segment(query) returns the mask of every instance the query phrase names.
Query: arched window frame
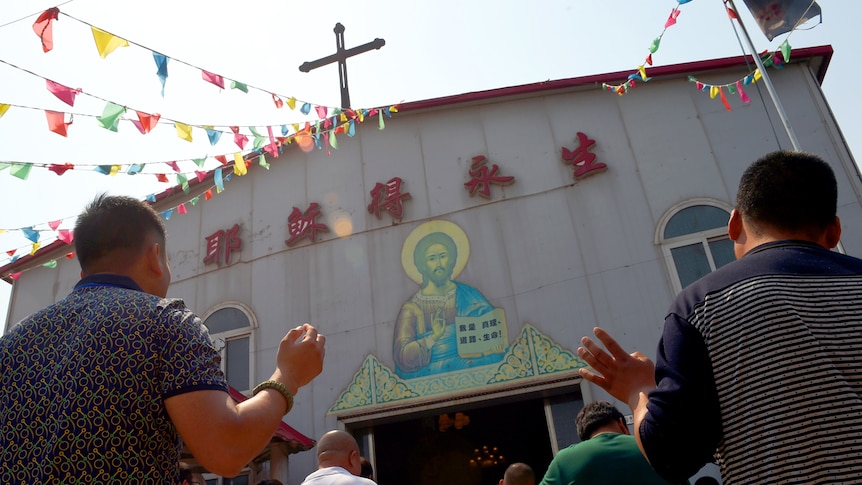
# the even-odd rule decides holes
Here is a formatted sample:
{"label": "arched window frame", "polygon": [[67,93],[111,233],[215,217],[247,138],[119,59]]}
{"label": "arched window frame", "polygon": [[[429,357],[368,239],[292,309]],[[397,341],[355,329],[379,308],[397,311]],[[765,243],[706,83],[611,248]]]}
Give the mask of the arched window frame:
{"label": "arched window frame", "polygon": [[252,310],[246,305],[237,301],[228,301],[219,304],[213,307],[206,312],[201,320],[206,324],[207,319],[220,310],[228,308],[233,308],[239,310],[247,317],[249,325],[245,327],[238,328],[216,333],[212,333],[211,329],[210,337],[213,343],[220,353],[222,358],[221,363],[222,371],[227,375],[227,370],[226,366],[229,359],[227,355],[227,343],[232,340],[237,340],[247,337],[249,345],[249,356],[248,369],[249,369],[248,384],[249,388],[245,389],[236,389],[244,394],[250,395],[256,375],[255,362],[255,332],[258,327],[258,322]]}
{"label": "arched window frame", "polygon": [[709,247],[709,242],[728,238],[726,226],[669,238],[664,237],[667,225],[674,216],[686,209],[696,206],[711,206],[727,212],[729,216],[734,207],[728,203],[717,199],[709,198],[693,198],[679,203],[673,206],[662,216],[657,225],[654,240],[655,244],[661,246],[674,294],[682,290],[682,286],[677,268],[671,251],[675,248],[700,243],[705,246],[705,253],[711,269],[715,271],[716,265]]}

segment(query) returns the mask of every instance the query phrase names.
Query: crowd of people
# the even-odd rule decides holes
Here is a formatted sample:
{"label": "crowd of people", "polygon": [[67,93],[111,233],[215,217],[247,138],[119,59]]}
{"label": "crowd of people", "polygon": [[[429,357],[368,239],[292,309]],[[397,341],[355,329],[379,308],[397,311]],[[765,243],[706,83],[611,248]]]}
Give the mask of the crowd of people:
{"label": "crowd of people", "polygon": [[[580,442],[557,453],[539,485],[578,483],[683,483],[706,463],[716,460],[724,483],[862,483],[862,260],[833,251],[841,237],[835,174],[819,156],[778,150],[754,162],[743,174],[727,228],[737,259],[683,289],[668,310],[655,364],[641,352],[627,353],[607,331],[597,327],[577,351],[590,366],[579,375],[633,409],[634,436],[613,404],[604,400],[587,404],[576,418]],[[82,278],[66,298],[22,320],[0,342],[0,483],[199,483],[203,478],[178,464],[182,442],[205,469],[223,476],[235,476],[267,443],[298,392],[322,371],[326,339],[309,323],[290,329],[280,343],[272,376],[255,387],[253,397],[237,405],[230,397],[217,353],[200,319],[179,300],[166,297],[171,278],[163,221],[150,205],[129,197],[98,196],[77,220],[74,243]],[[326,432],[317,443],[318,469],[306,477],[304,485],[373,484],[370,464],[363,462],[356,440],[344,430]],[[536,477],[528,464],[514,463],[506,471],[500,485],[535,485]]]}

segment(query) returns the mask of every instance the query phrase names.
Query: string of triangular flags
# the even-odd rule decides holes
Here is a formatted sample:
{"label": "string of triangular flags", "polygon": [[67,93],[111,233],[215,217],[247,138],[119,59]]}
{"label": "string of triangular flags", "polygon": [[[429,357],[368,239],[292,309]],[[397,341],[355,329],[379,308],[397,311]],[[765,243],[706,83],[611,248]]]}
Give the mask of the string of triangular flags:
{"label": "string of triangular flags", "polygon": [[[759,68],[756,68],[747,75],[731,83],[715,85],[701,82],[696,77],[689,75],[688,80],[694,83],[699,91],[708,92],[711,99],[718,97],[727,111],[733,111],[726,96],[725,91],[732,95],[738,95],[743,104],[749,104],[751,100],[744,90],[743,86],[751,85],[763,78]],[[776,51],[772,52],[767,51],[761,52],[759,56],[765,68],[771,67],[782,69],[784,65],[790,61],[792,48],[789,43],[789,39],[795,29],[795,25]],[[725,1],[725,6],[728,16],[731,21],[741,22],[737,12]]]}
{"label": "string of triangular flags", "polygon": [[647,82],[650,78],[647,77],[646,70],[646,66],[653,66],[653,61],[652,56],[658,51],[663,37],[669,27],[675,25],[681,12],[680,6],[689,2],[692,0],[677,0],[677,4],[672,10],[667,19],[661,32],[652,42],[648,48],[649,52],[643,63],[638,66],[636,72],[630,74],[625,82],[618,84],[603,83],[601,88],[616,93],[621,96],[627,92],[629,88],[635,88],[635,81]]}
{"label": "string of triangular flags", "polygon": [[[377,108],[341,111],[328,118],[304,123],[304,127],[298,123],[289,124],[293,130],[292,134],[286,125],[280,125],[280,135],[275,135],[274,128],[279,125],[266,126],[267,135],[262,135],[256,126],[245,127],[255,139],[251,142],[252,150],[263,150],[276,158],[282,147],[295,141],[303,141],[307,137],[313,140],[313,146],[322,149],[321,136],[327,146],[337,150],[337,135],[343,133],[350,137],[355,136],[355,125],[377,116],[379,129],[385,129],[384,116],[391,119],[391,113],[398,111],[398,105]],[[10,167],[10,174],[25,181],[33,167],[43,168],[60,175],[70,170],[85,168],[107,175],[127,174],[131,175],[144,174],[155,175],[160,182],[168,182],[167,176],[176,174],[177,178],[183,177],[200,176],[200,172],[209,156],[193,159],[179,159],[146,163],[96,164],[47,163],[5,160],[0,160],[0,171]],[[237,126],[231,126],[230,130],[234,137],[234,143],[240,148],[240,152],[232,152],[210,157],[225,165],[228,156],[234,156],[246,149],[250,140]],[[211,145],[218,143],[223,132],[205,127]],[[179,166],[179,162],[193,162],[197,168],[183,170]],[[178,125],[177,132],[187,133],[184,127]],[[145,167],[156,165],[156,169],[145,170]],[[4,105],[0,105],[0,117],[2,117],[2,109]]]}
{"label": "string of triangular flags", "polygon": [[[233,175],[244,176],[257,159],[257,165],[269,170],[270,165],[266,158],[267,149],[263,148],[256,148],[246,155],[236,151],[231,162],[223,155],[215,157],[222,165],[208,172],[194,171],[197,181],[201,184],[212,172],[213,184],[203,193],[204,200],[210,200],[214,194],[219,194],[225,190],[225,183],[230,181]],[[335,128],[321,129],[330,119],[315,127],[307,127],[286,139],[285,143],[279,144],[277,153],[281,153],[285,145],[295,141],[298,147],[305,152],[326,147],[328,156],[331,148],[338,149],[337,133],[346,133],[350,138],[355,135],[353,123],[357,120],[351,120]],[[67,230],[58,228],[66,221],[73,218],[64,219],[13,229],[0,229],[0,234],[18,231],[31,241],[31,245],[17,248],[6,252],[10,259],[0,264],[12,263],[25,253],[34,254],[41,246],[41,232],[54,232],[54,240],[60,239],[70,245],[74,236]],[[391,117],[391,112],[397,112],[397,107],[393,106],[387,111],[378,108],[371,116],[378,116],[378,129],[385,130],[384,115]],[[181,173],[176,174],[177,186],[189,195],[192,181]],[[174,212],[181,214],[187,214],[186,202],[162,212],[162,216],[169,220]],[[154,204],[157,199],[156,194],[150,194],[145,198]],[[187,201],[194,206],[200,201],[200,195]],[[56,261],[48,262],[42,266],[56,267]],[[168,182],[167,177],[159,173],[160,181]],[[173,187],[163,192],[168,195],[172,192]],[[16,279],[20,273],[11,276]],[[74,255],[66,254],[70,259]],[[120,173],[118,168],[114,173]],[[44,226],[48,229],[38,229]]]}
{"label": "string of triangular flags", "polygon": [[227,85],[229,89],[240,91],[247,94],[251,89],[269,95],[274,105],[280,110],[286,103],[293,111],[297,105],[314,109],[325,108],[329,111],[333,111],[337,107],[330,107],[302,100],[295,97],[277,93],[236,80],[227,79],[223,76],[185,61],[159,53],[139,43],[123,38],[70,15],[65,12],[61,12],[58,7],[52,7],[41,13],[32,26],[33,30],[40,39],[44,53],[52,50],[54,45],[53,32],[53,22],[59,19],[60,14],[68,18],[90,27],[93,35],[98,54],[104,59],[118,48],[132,45],[151,52],[156,66],[156,74],[162,86],[161,93],[163,97],[168,74],[168,64],[171,60],[200,71],[202,80],[225,90],[226,81],[231,81]]}

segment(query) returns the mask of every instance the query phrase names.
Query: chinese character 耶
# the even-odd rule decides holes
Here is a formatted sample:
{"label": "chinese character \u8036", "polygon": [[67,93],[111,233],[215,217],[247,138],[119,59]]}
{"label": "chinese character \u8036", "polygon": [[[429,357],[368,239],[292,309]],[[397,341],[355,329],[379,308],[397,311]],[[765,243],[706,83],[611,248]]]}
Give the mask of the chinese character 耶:
{"label": "chinese character \u8036", "polygon": [[241,250],[241,240],[238,235],[240,226],[236,223],[233,227],[227,230],[219,230],[209,236],[206,236],[206,245],[205,256],[203,260],[204,264],[218,263],[220,260],[220,255],[224,252],[224,263],[229,264],[232,250]]}
{"label": "chinese character \u8036", "polygon": [[316,241],[317,231],[330,232],[326,224],[316,223],[316,217],[320,215],[319,205],[316,203],[311,203],[308,209],[304,212],[300,212],[298,208],[294,206],[288,218],[288,229],[290,236],[285,242],[289,247],[300,239],[307,237],[312,243]]}
{"label": "chinese character \u8036", "polygon": [[603,163],[596,163],[596,155],[589,151],[595,145],[595,141],[589,138],[583,132],[577,132],[579,146],[574,150],[570,150],[566,147],[562,147],[562,158],[564,163],[572,165],[574,169],[573,179],[578,180],[592,174],[601,173],[607,169],[607,165]]}
{"label": "chinese character \u8036", "polygon": [[487,161],[486,157],[480,155],[472,158],[473,161],[468,173],[472,179],[464,184],[472,196],[478,192],[480,196],[490,200],[490,185],[494,184],[503,186],[513,184],[515,176],[496,176],[499,170],[499,166],[495,164],[489,169],[485,165]]}
{"label": "chinese character \u8036", "polygon": [[394,177],[384,184],[378,182],[371,191],[372,202],[367,208],[369,213],[374,214],[379,220],[381,209],[385,210],[398,219],[401,219],[403,210],[402,199],[406,200],[411,197],[409,193],[401,193],[401,187],[403,180],[398,177]]}

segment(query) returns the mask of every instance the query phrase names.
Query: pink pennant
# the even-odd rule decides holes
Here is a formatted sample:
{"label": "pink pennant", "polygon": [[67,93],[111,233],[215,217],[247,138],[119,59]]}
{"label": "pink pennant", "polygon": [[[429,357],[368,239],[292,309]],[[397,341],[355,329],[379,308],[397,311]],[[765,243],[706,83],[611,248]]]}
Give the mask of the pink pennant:
{"label": "pink pennant", "polygon": [[187,210],[185,204],[180,204],[177,208],[177,212],[180,214],[186,214],[187,212]]}
{"label": "pink pennant", "polygon": [[48,223],[48,225],[52,230],[56,231],[62,222],[62,220],[55,220],[57,221],[52,221]]}
{"label": "pink pennant", "polygon": [[207,175],[207,172],[201,171],[195,171],[195,174],[197,178],[198,182],[203,182]]}
{"label": "pink pennant", "polygon": [[666,20],[665,28],[668,28],[676,23],[677,18],[681,12],[678,8],[674,8],[671,13],[667,21]]}
{"label": "pink pennant", "polygon": [[696,89],[700,91],[703,90],[705,86],[703,82],[697,81],[696,83],[695,81]]}
{"label": "pink pennant", "polygon": [[323,106],[316,106],[315,108],[318,115],[318,118],[325,118],[327,115],[327,107]]}
{"label": "pink pennant", "polygon": [[277,145],[274,137],[273,132],[272,126],[267,126],[267,129],[269,137],[270,143],[264,147],[264,150],[275,158],[279,157],[278,156],[278,145]]}
{"label": "pink pennant", "polygon": [[48,123],[49,130],[67,138],[68,126],[72,124],[72,120],[65,122],[65,113],[46,110],[45,112]]}
{"label": "pink pennant", "polygon": [[180,168],[178,167],[178,163],[175,161],[171,161],[173,162],[166,162],[174,171],[178,173],[180,172]]}
{"label": "pink pennant", "polygon": [[217,86],[222,89],[224,89],[224,80],[222,76],[203,70],[202,71],[202,76],[203,80],[211,83]]}
{"label": "pink pennant", "polygon": [[280,97],[279,98],[276,94],[272,94],[272,97],[273,101],[277,108],[281,109],[283,106],[283,102]]}
{"label": "pink pennant", "polygon": [[72,230],[66,229],[60,229],[58,232],[58,239],[69,245],[71,245],[74,239],[74,234]]}
{"label": "pink pennant", "polygon": [[17,281],[20,277],[22,273],[23,272],[18,272],[14,273],[10,273],[9,276],[13,281]]}
{"label": "pink pennant", "polygon": [[82,92],[82,88],[73,89],[47,79],[46,80],[47,89],[59,99],[70,106],[74,106],[75,98],[76,95]]}
{"label": "pink pennant", "polygon": [[245,144],[248,142],[248,137],[239,133],[239,128],[236,126],[231,126],[230,128],[234,134],[234,140],[235,142],[241,150],[244,149]]}
{"label": "pink pennant", "polygon": [[745,104],[749,104],[751,101],[747,94],[744,91],[742,87],[742,82],[743,81],[739,80],[736,82],[736,86],[740,96],[741,101]]}
{"label": "pink pennant", "polygon": [[43,52],[48,52],[53,49],[53,45],[52,20],[58,20],[59,9],[56,7],[52,7],[42,13],[33,24],[33,29],[37,36],[39,36],[42,44]]}

